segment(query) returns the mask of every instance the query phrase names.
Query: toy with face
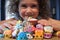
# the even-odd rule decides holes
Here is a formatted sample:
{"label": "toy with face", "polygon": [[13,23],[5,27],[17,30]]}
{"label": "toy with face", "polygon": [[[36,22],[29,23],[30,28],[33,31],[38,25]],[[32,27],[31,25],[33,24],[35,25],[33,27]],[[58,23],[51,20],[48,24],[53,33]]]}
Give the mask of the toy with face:
{"label": "toy with face", "polygon": [[12,37],[15,38],[16,38],[18,30],[19,29],[15,29],[12,33]]}
{"label": "toy with face", "polygon": [[27,36],[28,39],[32,39],[33,37],[30,33],[26,32],[25,32]]}
{"label": "toy with face", "polygon": [[43,38],[43,30],[35,30],[35,36],[34,34],[35,38]]}
{"label": "toy with face", "polygon": [[44,38],[51,38],[52,36],[53,31],[53,27],[49,26],[44,26]]}
{"label": "toy with face", "polygon": [[12,31],[12,36],[15,37],[16,37],[18,32],[23,32],[23,28],[22,23],[19,19],[19,21],[17,21],[17,23],[15,27],[13,33]]}
{"label": "toy with face", "polygon": [[34,25],[28,25],[26,28],[26,32],[33,33],[31,32],[35,31],[35,29]]}
{"label": "toy with face", "polygon": [[4,38],[8,38],[12,37],[12,31],[10,30],[5,30],[4,33]]}
{"label": "toy with face", "polygon": [[51,38],[52,37],[52,33],[44,33],[44,38]]}
{"label": "toy with face", "polygon": [[57,31],[56,36],[60,37],[60,31]]}
{"label": "toy with face", "polygon": [[41,24],[37,24],[36,26],[35,35],[34,34],[35,38],[43,38],[43,26]]}
{"label": "toy with face", "polygon": [[37,29],[42,30],[43,30],[43,25],[39,24],[37,24],[36,27]]}
{"label": "toy with face", "polygon": [[2,34],[0,34],[0,38],[3,38],[5,36]]}
{"label": "toy with face", "polygon": [[53,27],[49,26],[44,26],[44,31],[47,32],[51,32],[52,34],[53,30]]}
{"label": "toy with face", "polygon": [[20,32],[22,33],[18,33],[18,36],[16,40],[28,40],[27,36],[25,32]]}

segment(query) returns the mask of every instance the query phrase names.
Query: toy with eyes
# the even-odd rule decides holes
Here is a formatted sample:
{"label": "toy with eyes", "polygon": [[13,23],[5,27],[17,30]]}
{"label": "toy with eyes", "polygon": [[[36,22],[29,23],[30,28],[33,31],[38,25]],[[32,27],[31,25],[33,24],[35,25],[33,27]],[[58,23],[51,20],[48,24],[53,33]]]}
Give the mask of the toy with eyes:
{"label": "toy with eyes", "polygon": [[32,39],[33,37],[30,33],[26,32],[25,32],[27,36],[28,39]]}
{"label": "toy with eyes", "polygon": [[39,24],[37,24],[36,27],[37,29],[42,30],[43,30],[43,25]]}
{"label": "toy with eyes", "polygon": [[16,28],[12,33],[12,37],[15,38],[16,38],[18,31]]}
{"label": "toy with eyes", "polygon": [[5,36],[2,34],[0,34],[0,38],[3,38]]}
{"label": "toy with eyes", "polygon": [[36,26],[35,35],[34,34],[35,38],[43,38],[43,26],[41,24],[37,24]]}
{"label": "toy with eyes", "polygon": [[3,34],[4,34],[4,38],[11,38],[12,36],[12,31],[10,30],[5,30]]}
{"label": "toy with eyes", "polygon": [[28,40],[27,36],[25,32],[20,32],[19,31],[18,36],[16,40]]}
{"label": "toy with eyes", "polygon": [[16,37],[18,32],[23,32],[23,27],[21,23],[23,22],[19,20],[18,22],[17,20],[17,23],[15,27],[13,32],[12,33],[12,37]]}
{"label": "toy with eyes", "polygon": [[26,28],[26,32],[27,32],[31,33],[35,31],[35,29],[34,25],[28,25]]}
{"label": "toy with eyes", "polygon": [[44,38],[51,38],[52,37],[52,33],[44,33]]}
{"label": "toy with eyes", "polygon": [[53,27],[49,26],[44,26],[44,32],[51,32],[52,34],[53,30]]}
{"label": "toy with eyes", "polygon": [[60,31],[57,31],[56,36],[60,38]]}
{"label": "toy with eyes", "polygon": [[44,38],[51,38],[52,36],[53,31],[53,27],[49,26],[44,26]]}

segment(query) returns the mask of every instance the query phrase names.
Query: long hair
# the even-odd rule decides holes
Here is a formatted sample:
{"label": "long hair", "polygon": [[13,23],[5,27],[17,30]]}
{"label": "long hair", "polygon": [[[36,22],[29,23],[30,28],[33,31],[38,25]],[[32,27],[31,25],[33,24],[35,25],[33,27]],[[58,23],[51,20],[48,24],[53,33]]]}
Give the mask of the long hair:
{"label": "long hair", "polygon": [[[47,19],[50,17],[51,17],[49,5],[47,4],[48,0],[37,0],[39,7],[39,14],[37,18],[40,19],[40,18]],[[19,2],[22,0],[10,0],[10,4],[11,2],[9,11],[13,13],[17,13],[15,14],[19,17],[17,18],[21,18],[19,15],[18,8]]]}

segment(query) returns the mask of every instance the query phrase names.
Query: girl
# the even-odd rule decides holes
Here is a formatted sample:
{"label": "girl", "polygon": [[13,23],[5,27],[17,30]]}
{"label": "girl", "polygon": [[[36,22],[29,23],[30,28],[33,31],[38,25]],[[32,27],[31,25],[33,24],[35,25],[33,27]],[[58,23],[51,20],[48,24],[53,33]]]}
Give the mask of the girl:
{"label": "girl", "polygon": [[[10,8],[10,12],[13,13],[15,13],[17,18],[19,19],[17,20],[22,20],[23,21],[25,17],[26,16],[30,17],[31,15],[33,18],[37,18],[38,20],[37,24],[38,23],[39,23],[43,25],[50,25],[55,29],[53,30],[59,31],[60,29],[60,24],[59,26],[60,22],[60,21],[56,20],[51,18],[51,16],[47,2],[47,0],[11,0]],[[8,24],[9,28],[11,28],[15,26],[17,21],[15,18],[11,18],[13,19],[5,20],[0,22],[0,26],[4,28],[5,27],[6,27]],[[7,25],[5,25],[6,23]]]}

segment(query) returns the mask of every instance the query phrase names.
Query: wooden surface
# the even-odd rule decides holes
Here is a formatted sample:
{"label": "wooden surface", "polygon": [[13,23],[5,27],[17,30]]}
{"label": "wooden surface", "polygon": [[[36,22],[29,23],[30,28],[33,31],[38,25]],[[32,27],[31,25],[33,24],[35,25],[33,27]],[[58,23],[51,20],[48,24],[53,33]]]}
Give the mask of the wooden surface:
{"label": "wooden surface", "polygon": [[[31,40],[60,40],[60,38],[56,37],[52,37],[51,39],[28,39]],[[12,38],[8,39],[0,38],[0,40],[17,40],[15,39],[10,39]]]}

